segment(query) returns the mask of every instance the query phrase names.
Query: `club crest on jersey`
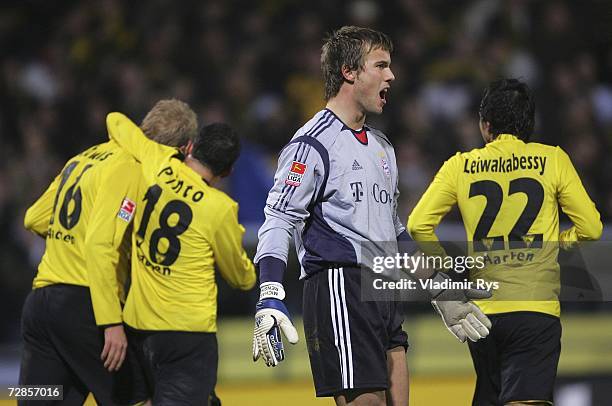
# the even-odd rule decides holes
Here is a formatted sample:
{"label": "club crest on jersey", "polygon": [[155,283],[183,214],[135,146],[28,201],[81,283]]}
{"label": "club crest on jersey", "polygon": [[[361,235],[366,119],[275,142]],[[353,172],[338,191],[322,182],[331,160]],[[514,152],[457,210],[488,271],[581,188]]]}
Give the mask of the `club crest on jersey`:
{"label": "club crest on jersey", "polygon": [[135,210],[136,206],[135,202],[134,202],[127,198],[124,198],[120,209],[118,215],[118,217],[127,222],[129,222],[132,220]]}
{"label": "club crest on jersey", "polygon": [[387,162],[384,157],[381,157],[381,163],[383,170],[384,174],[388,177],[391,177],[391,173],[390,168]]}
{"label": "club crest on jersey", "polygon": [[285,182],[285,184],[296,187],[301,185],[302,180],[306,171],[307,165],[296,161],[293,161]]}

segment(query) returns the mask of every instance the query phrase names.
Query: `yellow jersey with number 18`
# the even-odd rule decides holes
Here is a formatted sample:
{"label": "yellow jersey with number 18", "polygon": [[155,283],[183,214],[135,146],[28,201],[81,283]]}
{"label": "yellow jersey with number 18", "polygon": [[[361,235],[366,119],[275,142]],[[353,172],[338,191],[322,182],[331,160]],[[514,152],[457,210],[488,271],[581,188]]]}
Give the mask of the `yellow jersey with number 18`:
{"label": "yellow jersey with number 18", "polygon": [[131,327],[142,330],[162,330],[204,332],[216,332],[217,289],[215,278],[215,265],[226,281],[233,287],[247,290],[253,286],[256,278],[254,268],[242,246],[243,227],[238,223],[238,204],[223,192],[210,186],[194,171],[184,164],[177,149],[159,144],[148,139],[134,123],[120,113],[112,113],[107,116],[107,125],[110,136],[140,163],[141,177],[137,201],[139,208],[135,215],[132,245],[132,282],[124,310],[124,320]]}
{"label": "yellow jersey with number 18", "polygon": [[[558,297],[560,286],[559,266],[557,260],[559,240],[593,240],[601,237],[602,227],[599,213],[584,188],[567,154],[560,148],[537,143],[526,143],[512,135],[502,134],[483,148],[457,154],[445,162],[409,217],[408,228],[415,241],[437,241],[434,229],[454,204],[458,204],[465,228],[470,254],[483,257],[485,266],[481,269],[473,268],[470,272],[470,280],[482,279],[499,283],[491,299],[476,302],[488,314],[516,311],[534,311],[560,316]],[[570,229],[559,232],[559,204],[574,224]]]}

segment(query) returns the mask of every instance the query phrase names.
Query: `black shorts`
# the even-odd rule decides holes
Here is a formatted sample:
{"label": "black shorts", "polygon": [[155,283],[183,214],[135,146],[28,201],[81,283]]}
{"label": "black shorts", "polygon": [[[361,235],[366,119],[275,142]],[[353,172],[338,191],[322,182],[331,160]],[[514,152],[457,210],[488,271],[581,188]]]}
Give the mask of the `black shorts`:
{"label": "black shorts", "polygon": [[561,323],[557,317],[537,312],[514,312],[488,315],[493,325],[489,336],[476,342],[468,342],[477,376],[477,380],[473,401],[474,406],[504,405],[509,402],[532,401],[542,401],[552,403],[554,386],[561,347]]}
{"label": "black shorts", "polygon": [[133,329],[127,325],[128,345],[137,356],[131,360],[127,368],[131,374],[124,374],[119,377],[121,381],[116,386],[115,398],[123,399],[121,392],[127,391],[151,398],[154,405],[207,405],[216,383],[218,363],[218,347],[215,333],[162,331],[145,331]]}
{"label": "black shorts", "polygon": [[[24,305],[21,320],[24,345],[22,356],[19,381],[20,385],[63,385],[63,405],[82,405],[90,392],[94,395],[96,402],[100,405],[109,405],[116,404],[111,397],[113,390],[113,374],[105,369],[100,357],[104,342],[103,331],[96,325],[89,291],[87,287],[59,284],[35,289],[29,293]],[[19,401],[19,405],[44,405],[46,401]],[[132,403],[144,400],[130,398],[127,402]]]}
{"label": "black shorts", "polygon": [[400,346],[408,349],[407,336],[402,329],[403,316],[399,313],[396,302],[361,301],[360,279],[360,268],[340,268],[321,271],[304,280],[303,309],[304,329],[314,383],[317,397],[332,396],[350,389],[364,389],[383,390],[388,387],[387,351]]}

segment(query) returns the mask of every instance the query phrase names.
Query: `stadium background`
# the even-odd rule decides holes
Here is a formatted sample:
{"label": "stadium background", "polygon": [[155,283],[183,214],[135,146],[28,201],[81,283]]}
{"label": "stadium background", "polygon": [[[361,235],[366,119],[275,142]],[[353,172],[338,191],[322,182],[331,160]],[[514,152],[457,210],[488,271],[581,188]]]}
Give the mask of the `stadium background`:
{"label": "stadium background", "polygon": [[[604,239],[611,240],[609,223],[612,219],[612,165],[612,13],[609,1],[451,0],[346,1],[294,0],[235,1],[169,1],[129,2],[104,0],[51,2],[41,1],[3,2],[0,11],[0,251],[0,388],[17,381],[20,347],[19,314],[45,244],[21,228],[24,210],[38,197],[69,156],[106,139],[105,113],[118,110],[139,121],[157,99],[175,97],[190,102],[202,123],[225,120],[238,128],[244,140],[242,157],[224,189],[240,203],[240,219],[247,228],[246,244],[253,252],[266,194],[271,182],[277,154],[296,129],[323,105],[319,68],[320,42],[325,33],[346,23],[367,26],[387,32],[396,44],[391,66],[396,76],[384,114],[368,121],[386,132],[394,143],[399,164],[401,195],[400,216],[405,219],[441,163],[456,151],[481,146],[476,111],[485,83],[502,76],[520,77],[531,85],[537,97],[537,126],[535,140],[561,146],[568,152],[605,221]],[[219,335],[220,349],[219,393],[226,405],[288,404],[332,403],[314,400],[304,343],[290,349],[287,362],[274,370],[250,362],[251,316],[257,293],[234,293],[221,282]],[[564,306],[564,331],[557,404],[579,406],[610,404],[612,381],[612,315],[609,304],[572,304]],[[408,357],[412,376],[412,405],[468,405],[474,378],[466,347],[454,342],[427,305],[410,305],[405,326],[412,344]],[[289,309],[299,318],[301,291],[294,257],[286,279]],[[448,239],[462,238],[456,212],[443,223],[441,234]]]}

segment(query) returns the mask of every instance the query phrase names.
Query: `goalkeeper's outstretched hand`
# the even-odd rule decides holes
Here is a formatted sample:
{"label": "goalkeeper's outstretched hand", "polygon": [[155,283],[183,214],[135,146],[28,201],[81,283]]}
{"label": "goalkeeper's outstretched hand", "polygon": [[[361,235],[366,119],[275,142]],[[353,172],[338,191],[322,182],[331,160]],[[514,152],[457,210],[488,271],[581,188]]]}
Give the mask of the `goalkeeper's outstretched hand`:
{"label": "goalkeeper's outstretched hand", "polygon": [[256,305],[255,322],[253,340],[253,360],[256,361],[261,357],[267,366],[272,367],[276,366],[285,358],[281,332],[292,345],[298,342],[298,333],[291,321],[286,307],[282,300],[285,296],[282,284],[275,282],[265,282],[260,287],[261,291],[260,298]]}
{"label": "goalkeeper's outstretched hand", "polygon": [[[491,322],[487,316],[481,311],[479,307],[470,301],[474,299],[484,299],[492,297],[491,291],[479,289],[443,289],[434,293],[432,304],[441,316],[446,327],[459,341],[464,342],[469,339],[474,342],[487,336],[492,326]],[[434,277],[434,281],[439,282],[450,279],[450,277],[442,272],[438,272]]]}

